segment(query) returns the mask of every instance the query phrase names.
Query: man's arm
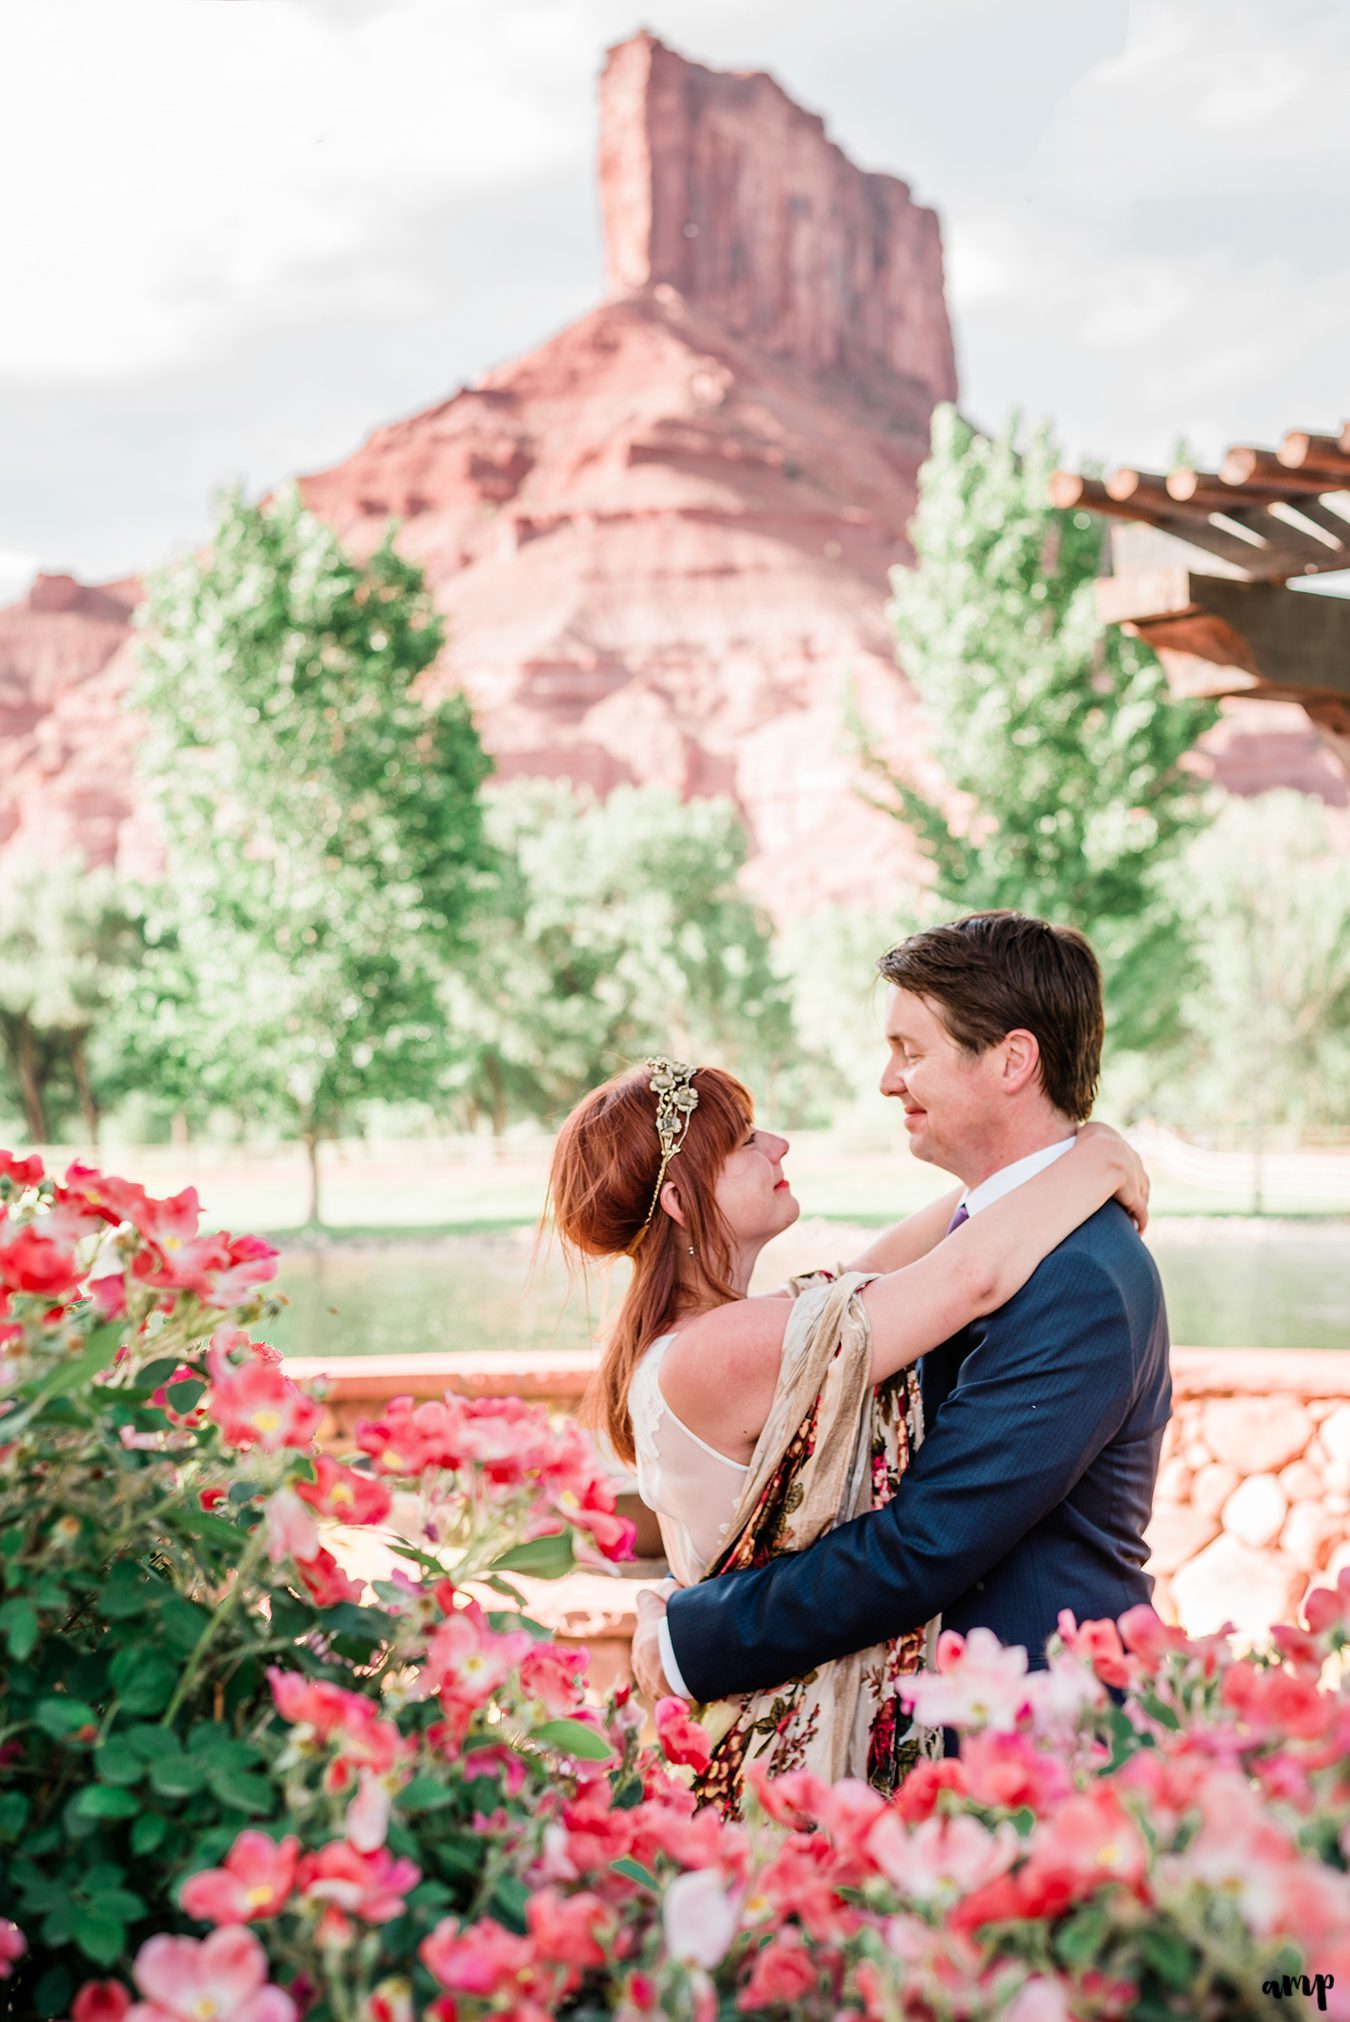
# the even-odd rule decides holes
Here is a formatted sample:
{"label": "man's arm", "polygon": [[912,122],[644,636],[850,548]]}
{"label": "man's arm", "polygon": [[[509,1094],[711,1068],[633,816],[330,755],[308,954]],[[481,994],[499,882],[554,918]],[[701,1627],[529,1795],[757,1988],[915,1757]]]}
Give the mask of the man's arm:
{"label": "man's arm", "polygon": [[820,1664],[921,1625],[958,1599],[1067,1493],[1126,1417],[1134,1381],[1129,1321],[1114,1280],[1091,1255],[1076,1247],[1055,1251],[1013,1301],[980,1325],[980,1343],[969,1352],[933,1436],[920,1447],[890,1504],[841,1526],[805,1552],[784,1556],[763,1568],[721,1576],[671,1596],[668,1621],[676,1665],[696,1699],[711,1700],[774,1685]]}

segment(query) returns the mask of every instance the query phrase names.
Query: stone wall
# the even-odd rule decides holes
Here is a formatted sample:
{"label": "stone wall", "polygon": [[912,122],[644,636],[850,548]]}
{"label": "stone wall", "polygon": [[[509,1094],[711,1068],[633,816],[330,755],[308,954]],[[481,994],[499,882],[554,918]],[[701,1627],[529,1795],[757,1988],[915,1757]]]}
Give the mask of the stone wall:
{"label": "stone wall", "polygon": [[1350,1560],[1350,1352],[1174,1350],[1174,1415],[1166,1443],[1150,1540],[1159,1609],[1196,1633],[1209,1633],[1231,1619],[1244,1636],[1256,1637],[1270,1622],[1291,1619],[1310,1583],[1332,1579]]}
{"label": "stone wall", "polygon": [[[1173,1350],[1174,1416],[1166,1441],[1150,1540],[1158,1611],[1198,1635],[1232,1622],[1243,1639],[1256,1641],[1273,1622],[1292,1619],[1310,1584],[1328,1582],[1350,1561],[1350,1352],[1181,1348]],[[301,1381],[322,1375],[328,1380],[328,1414],[321,1437],[337,1445],[348,1439],[358,1417],[374,1414],[394,1394],[437,1395],[448,1389],[475,1395],[517,1394],[573,1411],[585,1387],[593,1357],[585,1349],[526,1354],[498,1350],[474,1354],[347,1358],[329,1363],[293,1360],[286,1366]],[[595,1646],[607,1678],[621,1670],[639,1584],[660,1574],[656,1528],[629,1490],[623,1505],[639,1522],[639,1561],[629,1574],[588,1573],[530,1592],[531,1610],[566,1638]]]}

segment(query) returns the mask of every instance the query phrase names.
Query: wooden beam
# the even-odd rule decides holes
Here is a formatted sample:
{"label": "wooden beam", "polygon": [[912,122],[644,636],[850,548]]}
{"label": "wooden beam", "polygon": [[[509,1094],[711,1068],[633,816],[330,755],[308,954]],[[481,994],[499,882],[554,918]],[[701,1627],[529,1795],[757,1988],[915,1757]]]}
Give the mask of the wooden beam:
{"label": "wooden beam", "polygon": [[[1310,466],[1317,467],[1328,464],[1335,469],[1350,455],[1346,448],[1344,435],[1321,435],[1309,432],[1291,431],[1285,435],[1277,454],[1280,464],[1291,470],[1300,471]],[[1345,431],[1350,434],[1350,423]]]}
{"label": "wooden beam", "polygon": [[1125,624],[1158,651],[1177,690],[1197,697],[1248,694],[1298,702],[1316,717],[1337,718],[1350,704],[1350,600],[1308,594],[1269,584],[1237,582],[1170,566],[1102,580],[1098,587],[1099,608],[1106,622]]}

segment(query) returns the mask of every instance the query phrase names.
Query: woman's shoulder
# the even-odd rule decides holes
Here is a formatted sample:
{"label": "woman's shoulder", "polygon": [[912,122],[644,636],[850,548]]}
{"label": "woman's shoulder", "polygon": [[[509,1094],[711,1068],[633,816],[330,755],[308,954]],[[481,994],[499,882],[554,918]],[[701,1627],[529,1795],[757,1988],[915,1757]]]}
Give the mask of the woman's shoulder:
{"label": "woman's shoulder", "polygon": [[774,1390],[792,1301],[778,1295],[732,1300],[679,1326],[661,1359],[661,1384],[668,1401],[677,1415],[685,1416],[684,1407],[704,1405],[710,1396],[740,1397]]}

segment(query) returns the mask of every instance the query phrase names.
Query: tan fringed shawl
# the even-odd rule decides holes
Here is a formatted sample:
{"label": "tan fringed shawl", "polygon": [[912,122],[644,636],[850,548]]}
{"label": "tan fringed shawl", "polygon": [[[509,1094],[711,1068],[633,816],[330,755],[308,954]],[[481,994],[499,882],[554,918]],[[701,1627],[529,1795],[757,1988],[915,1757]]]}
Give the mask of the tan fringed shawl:
{"label": "tan fringed shawl", "polygon": [[[784,1553],[805,1549],[836,1525],[888,1502],[924,1432],[918,1378],[910,1368],[872,1390],[870,1324],[859,1294],[869,1276],[819,1274],[791,1281],[795,1299],[786,1332],[778,1387],[723,1548],[704,1577],[760,1565]],[[700,1716],[716,1738],[712,1764],[695,1782],[695,1795],[733,1817],[740,1814],[744,1769],[751,1760],[766,1762],[771,1775],[804,1768],[831,1782],[850,1775],[892,1791],[920,1755],[941,1753],[941,1734],[911,1726],[895,1695],[898,1681],[923,1663],[925,1634],[919,1629],[859,1653],[832,1661],[788,1684],[718,1704]]]}

